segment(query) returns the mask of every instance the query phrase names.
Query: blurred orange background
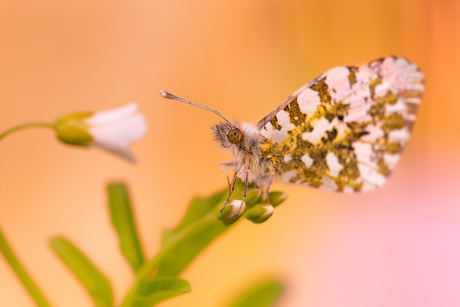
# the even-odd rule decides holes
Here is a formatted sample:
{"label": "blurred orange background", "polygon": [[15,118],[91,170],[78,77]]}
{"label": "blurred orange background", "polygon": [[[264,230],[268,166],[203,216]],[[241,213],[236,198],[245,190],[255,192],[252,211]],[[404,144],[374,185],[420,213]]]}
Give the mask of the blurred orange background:
{"label": "blurred orange background", "polygon": [[[210,125],[220,119],[212,113],[160,97],[158,90],[163,89],[190,100],[210,106],[230,118],[255,122],[302,85],[333,66],[358,64],[391,54],[404,56],[420,66],[426,75],[426,91],[412,139],[391,179],[385,187],[373,193],[342,195],[299,186],[276,184],[273,189],[285,191],[290,197],[265,224],[258,225],[243,221],[207,248],[181,276],[192,284],[192,292],[165,302],[161,306],[222,306],[236,294],[264,276],[277,276],[286,283],[287,292],[278,306],[460,306],[460,300],[460,136],[460,2],[452,0],[432,1],[402,0],[351,1],[335,0],[288,1],[58,1],[2,0],[0,4],[0,132],[19,124],[34,121],[53,121],[60,116],[77,111],[99,111],[137,100],[149,123],[149,133],[132,148],[139,161],[135,166],[101,150],[70,147],[57,142],[52,130],[30,129],[10,135],[0,142],[0,226],[14,249],[54,306],[92,306],[91,299],[51,250],[48,241],[55,235],[65,236],[83,250],[112,281],[116,301],[118,305],[135,279],[122,255],[109,217],[105,187],[108,182],[121,179],[129,185],[141,237],[149,259],[159,248],[162,229],[173,227],[181,220],[192,197],[209,195],[226,186],[226,180],[217,163],[231,158],[220,153],[210,136]],[[0,258],[0,306],[34,306],[33,302],[1,255]]]}

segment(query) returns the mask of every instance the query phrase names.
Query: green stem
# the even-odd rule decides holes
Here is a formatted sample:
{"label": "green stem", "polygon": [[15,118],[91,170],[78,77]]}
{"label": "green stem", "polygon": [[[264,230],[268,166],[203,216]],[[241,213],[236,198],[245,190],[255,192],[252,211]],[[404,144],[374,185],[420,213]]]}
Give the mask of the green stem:
{"label": "green stem", "polygon": [[27,289],[33,298],[36,302],[38,306],[43,307],[49,307],[50,305],[46,300],[20,263],[14,254],[7,242],[0,229],[0,249],[3,254],[20,279],[23,284]]}
{"label": "green stem", "polygon": [[20,130],[25,128],[42,127],[51,128],[55,129],[55,127],[53,124],[45,123],[29,123],[27,124],[19,125],[8,130],[0,134],[0,140],[1,140],[6,136],[11,133],[16,132],[14,131]]}

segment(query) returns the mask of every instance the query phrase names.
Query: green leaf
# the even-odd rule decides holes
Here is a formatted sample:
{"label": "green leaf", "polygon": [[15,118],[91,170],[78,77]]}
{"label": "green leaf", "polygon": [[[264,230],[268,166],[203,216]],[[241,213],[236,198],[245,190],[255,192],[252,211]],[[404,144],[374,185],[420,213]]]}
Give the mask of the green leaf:
{"label": "green leaf", "polygon": [[[151,274],[155,273],[158,276],[178,276],[197,255],[210,243],[221,234],[229,228],[227,221],[221,221],[216,217],[216,213],[224,203],[226,198],[225,193],[221,192],[210,197],[207,201],[214,206],[208,213],[195,221],[184,224],[184,221],[168,238],[168,244],[155,256],[153,260],[146,264],[142,270]],[[251,190],[248,190],[246,206],[250,207],[254,206],[260,199],[257,195],[257,191]],[[238,184],[233,195],[235,199],[242,199],[244,184]],[[230,218],[231,222],[237,221],[235,218]],[[219,198],[222,200],[218,203]],[[207,209],[212,206],[208,205]]]}
{"label": "green leaf", "polygon": [[172,238],[179,232],[194,222],[205,216],[208,213],[212,211],[214,207],[225,198],[229,190],[223,190],[206,199],[201,198],[197,198],[193,200],[184,218],[180,224],[176,228],[172,230],[165,230],[163,234],[163,247],[171,243]]}
{"label": "green leaf", "polygon": [[74,246],[70,242],[63,238],[55,238],[51,240],[52,248],[74,273],[85,286],[94,300],[97,307],[108,307],[112,306],[112,293],[110,283],[84,255]]}
{"label": "green leaf", "polygon": [[283,285],[275,281],[268,281],[263,283],[259,284],[245,293],[232,304],[231,303],[230,307],[269,307],[274,306],[275,302],[279,299],[283,291]]}
{"label": "green leaf", "polygon": [[39,307],[49,307],[51,306],[47,301],[44,296],[41,292],[38,287],[27,272],[25,267],[21,263],[13,251],[9,244],[7,240],[0,229],[0,252],[5,258],[20,280],[28,291]]}
{"label": "green leaf", "polygon": [[135,306],[134,302],[136,299],[139,285],[146,276],[155,276],[155,278],[176,276],[180,274],[195,257],[211,242],[222,233],[229,228],[216,218],[212,212],[175,234],[174,239],[166,246],[149,262],[138,272],[138,280],[135,286],[129,292],[125,298],[122,306],[130,307]]}
{"label": "green leaf", "polygon": [[134,296],[129,306],[136,307],[148,307],[153,306],[160,302],[175,296],[181,295],[191,291],[189,283],[185,280],[175,277],[161,277],[159,278],[142,278],[139,282],[136,291],[137,292]]}
{"label": "green leaf", "polygon": [[121,250],[135,272],[142,266],[145,260],[140,241],[136,229],[128,194],[126,187],[122,184],[111,184],[108,186],[109,198],[109,204],[112,222],[119,236]]}
{"label": "green leaf", "polygon": [[149,267],[157,269],[156,276],[176,276],[182,272],[185,268],[196,256],[200,252],[211,242],[228,228],[220,221],[216,219],[214,215],[211,213],[206,216],[182,231],[177,233],[174,240],[166,246],[157,254],[149,265]]}
{"label": "green leaf", "polygon": [[[238,221],[238,218],[226,218],[221,216],[220,210],[226,199],[227,191],[223,191],[213,195],[207,199],[198,199],[194,200],[187,214],[178,227],[173,230],[165,232],[163,236],[163,246],[161,251],[151,260],[145,263],[137,273],[138,279],[136,283],[129,291],[123,302],[123,306],[127,307],[132,305],[137,294],[137,289],[142,278],[155,276],[155,278],[169,276],[178,276],[199,253],[209,244],[229,228],[231,223]],[[257,190],[250,186],[245,200],[247,208],[251,208],[262,201]],[[232,198],[241,200],[244,192],[244,185],[238,180]]]}

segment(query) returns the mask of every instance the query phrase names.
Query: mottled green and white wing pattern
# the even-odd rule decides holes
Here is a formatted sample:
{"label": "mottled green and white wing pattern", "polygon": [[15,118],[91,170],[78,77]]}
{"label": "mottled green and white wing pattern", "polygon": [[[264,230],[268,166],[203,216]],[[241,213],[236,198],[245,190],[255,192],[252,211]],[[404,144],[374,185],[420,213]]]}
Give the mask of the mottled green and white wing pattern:
{"label": "mottled green and white wing pattern", "polygon": [[402,152],[410,137],[424,88],[424,76],[416,65],[401,57],[385,57],[357,67],[335,67],[301,88],[267,116],[258,123],[263,139],[261,145],[262,156],[273,161],[276,173],[281,181],[318,187],[322,189],[349,193],[372,190],[383,185],[401,157]]}

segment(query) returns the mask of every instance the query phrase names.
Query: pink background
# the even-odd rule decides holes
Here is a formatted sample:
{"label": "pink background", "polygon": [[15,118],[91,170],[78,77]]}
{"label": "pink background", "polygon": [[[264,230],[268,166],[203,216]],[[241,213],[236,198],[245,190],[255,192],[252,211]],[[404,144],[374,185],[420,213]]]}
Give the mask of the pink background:
{"label": "pink background", "polygon": [[[121,178],[130,186],[139,230],[148,256],[152,257],[159,248],[161,231],[179,222],[193,196],[210,195],[227,184],[217,162],[230,160],[218,150],[210,135],[210,126],[219,119],[212,113],[161,98],[157,90],[162,89],[216,109],[227,117],[253,121],[263,116],[301,85],[334,66],[357,64],[390,54],[403,55],[419,65],[426,75],[426,92],[412,139],[391,179],[385,187],[373,193],[354,195],[341,195],[299,186],[276,184],[273,189],[285,191],[290,197],[267,223],[258,226],[245,221],[220,238],[198,257],[182,276],[191,283],[193,292],[166,302],[162,306],[221,306],[236,294],[264,276],[279,276],[288,288],[279,306],[460,306],[460,119],[460,5],[458,1],[377,0],[373,1],[316,0],[308,1],[56,1],[2,0],[0,6],[0,131],[21,123],[33,121],[51,121],[73,111],[98,111],[136,100],[148,119],[150,127],[148,134],[132,148],[140,162],[135,166],[96,149],[73,148],[57,142],[52,132],[44,129],[27,130],[10,136],[0,142],[0,226],[16,251],[54,306],[89,306],[93,304],[86,292],[50,250],[49,239],[62,234],[80,247],[112,281],[117,304],[135,279],[120,251],[107,211],[105,184]],[[0,256],[0,306],[35,306],[4,260]]]}

